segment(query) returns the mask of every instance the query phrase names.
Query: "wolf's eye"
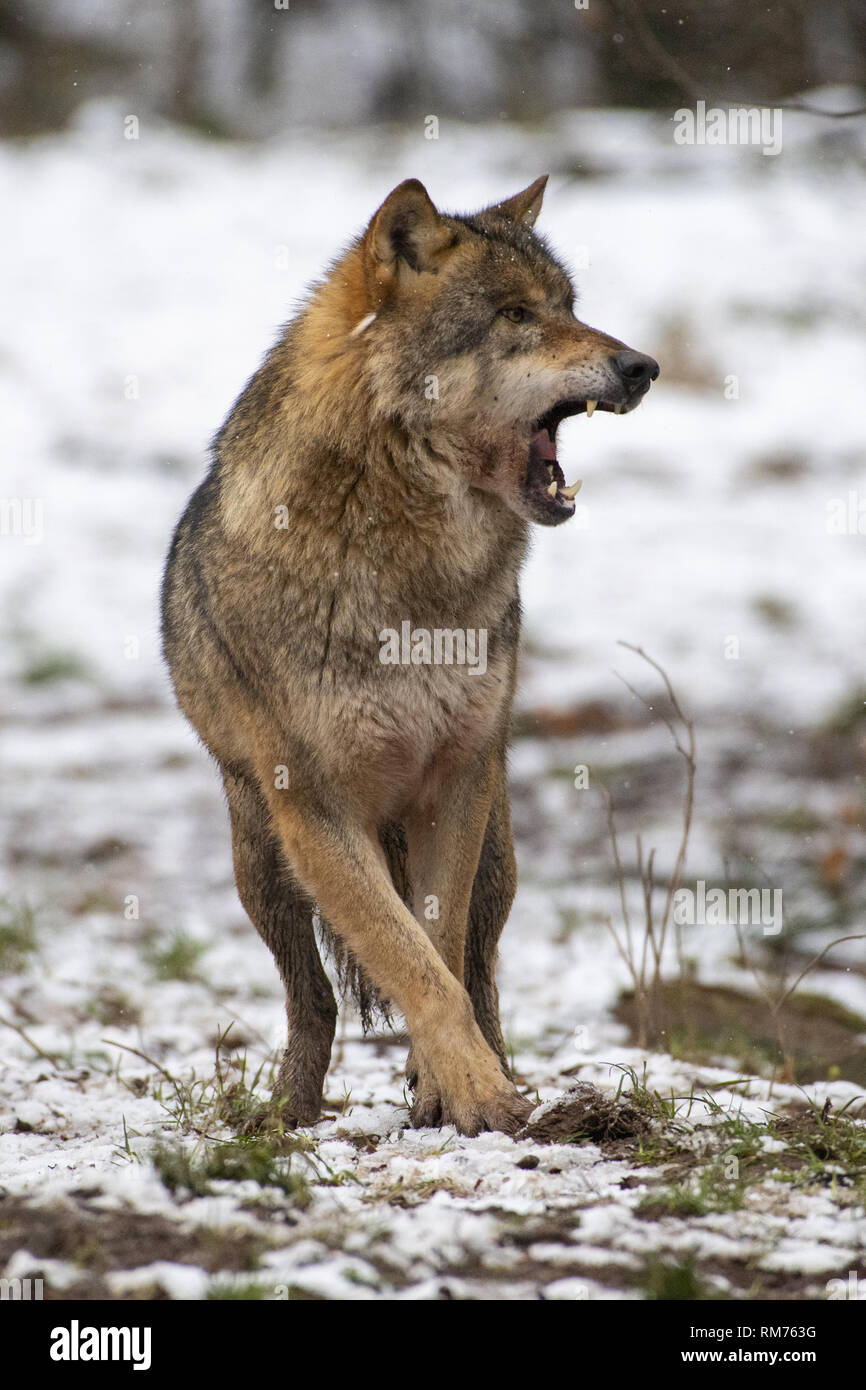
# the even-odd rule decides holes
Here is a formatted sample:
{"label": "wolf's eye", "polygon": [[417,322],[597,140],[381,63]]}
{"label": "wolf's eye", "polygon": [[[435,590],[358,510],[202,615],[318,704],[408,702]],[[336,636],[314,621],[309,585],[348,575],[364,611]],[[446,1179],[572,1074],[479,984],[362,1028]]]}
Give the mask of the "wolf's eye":
{"label": "wolf's eye", "polygon": [[500,310],[501,315],[509,321],[516,324],[525,322],[529,316],[527,310],[521,306],[507,306]]}

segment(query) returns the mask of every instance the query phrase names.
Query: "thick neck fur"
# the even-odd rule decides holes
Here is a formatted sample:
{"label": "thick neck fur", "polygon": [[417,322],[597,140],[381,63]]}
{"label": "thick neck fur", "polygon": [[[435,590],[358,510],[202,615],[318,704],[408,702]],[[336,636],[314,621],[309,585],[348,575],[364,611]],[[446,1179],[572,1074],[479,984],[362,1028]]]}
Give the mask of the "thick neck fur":
{"label": "thick neck fur", "polygon": [[382,371],[382,354],[373,368],[365,337],[350,332],[368,311],[359,246],[348,251],[271,352],[240,397],[216,440],[222,524],[229,537],[282,573],[311,566],[343,584],[362,577],[383,608],[421,622],[425,613],[456,625],[467,622],[476,603],[503,610],[513,596],[526,544],[526,525],[494,496],[468,487],[466,459],[472,443],[433,421],[413,428],[383,411],[373,381]]}

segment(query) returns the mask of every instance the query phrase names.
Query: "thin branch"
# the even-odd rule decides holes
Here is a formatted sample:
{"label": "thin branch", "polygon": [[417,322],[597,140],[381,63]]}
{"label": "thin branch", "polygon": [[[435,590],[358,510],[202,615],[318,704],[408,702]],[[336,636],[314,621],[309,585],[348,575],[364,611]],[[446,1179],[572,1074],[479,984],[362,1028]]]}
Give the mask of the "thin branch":
{"label": "thin branch", "polygon": [[641,646],[635,645],[620,639],[616,643],[638,655],[659,673],[664,683],[673,708],[677,716],[684,725],[688,727],[689,723],[680,705],[671,682],[665,670],[656,660],[649,656]]}
{"label": "thin branch", "polygon": [[[626,891],[625,875],[620,854],[612,799],[607,789],[602,787],[607,809],[607,820],[620,896],[627,946],[623,944],[610,918],[606,922],[634,983],[640,1038],[639,1046],[644,1046],[650,1023],[650,999],[659,989],[666,942],[671,919],[673,897],[681,881],[692,823],[696,769],[694,729],[692,723],[685,715],[664,669],[641,648],[622,641],[622,646],[640,656],[661,675],[674,715],[687,732],[687,743],[683,745],[679,729],[666,713],[658,712],[687,768],[687,778],[682,833],[672,873],[669,879],[663,914],[657,922],[654,910],[656,885],[654,848],[645,859],[641,836],[636,836],[637,869],[643,900],[643,937],[639,969],[636,958]],[[655,713],[654,706],[622,677],[616,673],[630,691],[651,713]],[[683,972],[681,933],[676,930],[677,955],[681,976]],[[650,952],[653,966],[651,982],[648,983]]]}
{"label": "thin branch", "polygon": [[658,974],[659,953],[655,937],[651,898],[647,897],[646,875],[644,865],[642,840],[640,835],[636,835],[636,847],[638,875],[642,890],[644,905],[645,924],[640,976],[642,989],[646,988],[647,949],[651,947],[654,963],[654,979]]}
{"label": "thin branch", "polygon": [[[707,92],[667,50],[650,27],[634,0],[613,0],[614,7],[623,18],[631,22],[638,38],[645,50],[674,85],[695,101],[707,98]],[[717,99],[732,105],[767,107],[804,113],[834,119],[845,119],[866,115],[866,106],[840,112],[824,110],[809,103],[800,101],[761,101],[735,95]]]}
{"label": "thin branch", "polygon": [[[677,750],[682,756],[686,756],[686,752],[680,744],[675,726],[668,716],[662,711],[657,711],[647,698],[640,693],[623,675],[614,669],[614,674],[629,691],[633,695],[640,701],[649,712],[659,717],[669,730]],[[637,651],[637,647],[631,649]]]}
{"label": "thin branch", "polygon": [[614,0],[614,6],[622,16],[631,22],[644,48],[673,83],[695,100],[701,99],[702,94],[698,85],[690,75],[665,48],[650,27],[634,0]]}
{"label": "thin branch", "polygon": [[613,813],[612,799],[608,790],[604,785],[601,789],[607,808],[607,822],[612,846],[617,877],[619,885],[622,910],[628,944],[629,953],[630,957],[633,952],[630,917],[628,909],[625,888],[625,877],[619,852],[618,840]]}
{"label": "thin branch", "polygon": [[618,951],[629,972],[635,987],[636,995],[639,990],[639,982],[635,970],[633,961],[624,949],[611,917],[607,916],[604,920],[606,925],[612,936]]}
{"label": "thin branch", "polygon": [[[671,733],[676,749],[687,764],[687,781],[681,841],[669,883],[661,924],[664,931],[669,918],[674,896],[679,886],[686,859],[694,805],[694,789],[696,769],[694,727],[683,711],[667,673],[661,665],[646,653],[642,647],[620,640],[617,644],[636,654],[658,672],[663,681],[675,715],[686,730],[689,746],[683,747],[674,724],[662,711],[659,715]],[[639,692],[633,691],[649,710],[653,708]],[[633,689],[625,679],[620,677],[629,689]]]}
{"label": "thin branch", "polygon": [[774,1003],[767,976],[763,975],[747,954],[741,923],[735,919],[733,924],[737,938],[743,967],[748,969],[754,978],[759,993],[775,1018]]}
{"label": "thin branch", "polygon": [[834,947],[847,941],[866,940],[866,934],[855,934],[836,939],[830,943],[808,964],[790,987],[779,999],[774,1007],[774,1012],[778,1011],[799,985],[805,977],[823,958]]}
{"label": "thin branch", "polygon": [[128,1052],[136,1056],[145,1061],[154,1068],[170,1082],[174,1085],[178,1084],[175,1077],[154,1059],[143,1052],[135,1048],[113,1040],[103,1038],[100,1040],[108,1045]]}
{"label": "thin branch", "polygon": [[32,1040],[22,1028],[0,1014],[0,1023],[15,1033],[41,1058],[48,1062],[58,1070],[63,1070],[56,1057],[44,1051]]}

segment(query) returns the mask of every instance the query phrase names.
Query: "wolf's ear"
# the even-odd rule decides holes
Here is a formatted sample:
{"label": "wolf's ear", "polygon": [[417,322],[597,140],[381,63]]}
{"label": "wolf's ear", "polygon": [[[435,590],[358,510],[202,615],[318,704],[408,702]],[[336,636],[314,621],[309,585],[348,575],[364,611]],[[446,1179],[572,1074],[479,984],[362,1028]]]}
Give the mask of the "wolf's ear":
{"label": "wolf's ear", "polygon": [[404,266],[417,274],[437,271],[441,252],[452,244],[454,236],[437,211],[422,183],[415,179],[408,179],[396,187],[388,196],[373,217],[365,239],[377,280],[385,287],[397,278]]}
{"label": "wolf's ear", "polygon": [[533,226],[540,212],[545,188],[550,175],[544,174],[523,190],[489,209],[503,214],[514,220],[522,222],[529,226]]}

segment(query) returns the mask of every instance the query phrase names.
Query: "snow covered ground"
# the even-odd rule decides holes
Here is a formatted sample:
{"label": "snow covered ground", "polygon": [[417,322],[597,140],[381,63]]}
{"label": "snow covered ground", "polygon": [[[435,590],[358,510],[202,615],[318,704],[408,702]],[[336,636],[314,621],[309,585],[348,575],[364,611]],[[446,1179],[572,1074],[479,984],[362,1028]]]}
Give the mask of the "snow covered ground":
{"label": "snow covered ground", "polygon": [[[614,667],[654,702],[660,682],[618,639],[638,643],[665,666],[696,725],[699,775],[687,882],[722,880],[783,889],[786,921],[779,943],[749,933],[750,962],[789,982],[831,939],[863,932],[864,579],[866,575],[866,453],[863,436],[866,138],[861,127],[786,114],[783,154],[767,159],[757,148],[678,148],[665,121],[637,114],[577,112],[539,129],[442,127],[438,142],[418,131],[298,132],[260,148],[217,144],[162,128],[126,141],[120,107],[89,107],[69,134],[0,149],[4,236],[0,385],[5,435],[2,533],[3,861],[0,927],[0,1274],[42,1272],[51,1290],[120,1295],[158,1288],[183,1299],[242,1284],[272,1297],[595,1298],[664,1296],[671,1269],[707,1282],[712,1295],[827,1297],[827,1282],[864,1267],[864,1190],[836,1154],[810,1183],[763,1172],[726,1204],[717,1153],[701,1201],[670,1197],[705,1129],[748,1126],[805,1104],[863,1107],[866,956],[861,940],[835,947],[801,987],[846,1015],[850,1047],[804,1032],[800,1050],[818,1062],[780,1082],[733,1025],[708,1053],[671,1041],[675,1057],[639,1048],[618,1001],[629,977],[603,921],[619,904],[598,784],[609,785],[619,814],[633,897],[631,831],[657,847],[662,874],[673,864],[683,781],[665,729],[615,677]],[[512,767],[521,888],[501,951],[502,1019],[528,1093],[548,1101],[579,1078],[614,1093],[626,1067],[663,1095],[715,1097],[674,1107],[690,1135],[648,1166],[639,1143],[550,1144],[406,1129],[402,1041],[366,1038],[347,1011],[326,1090],[332,1113],[310,1132],[311,1147],[268,1169],[282,1184],[211,1177],[197,1196],[171,1172],[180,1149],[196,1163],[227,1131],[214,1117],[216,1046],[224,1082],[268,1066],[283,1029],[278,975],[234,896],[225,813],[213,770],[171,703],[157,648],[159,570],[174,520],[203,469],[206,443],[302,290],[401,177],[420,176],[441,206],[466,210],[513,192],[547,168],[552,175],[540,226],[579,275],[584,319],[659,357],[663,376],[638,413],[571,423],[562,457],[568,478],[584,477],[581,522],[536,537],[525,579],[526,654]],[[685,929],[684,951],[701,986],[766,1004],[729,927]],[[752,1157],[786,1143],[784,1130],[749,1138]],[[588,766],[590,789],[574,788],[576,765]]]}

